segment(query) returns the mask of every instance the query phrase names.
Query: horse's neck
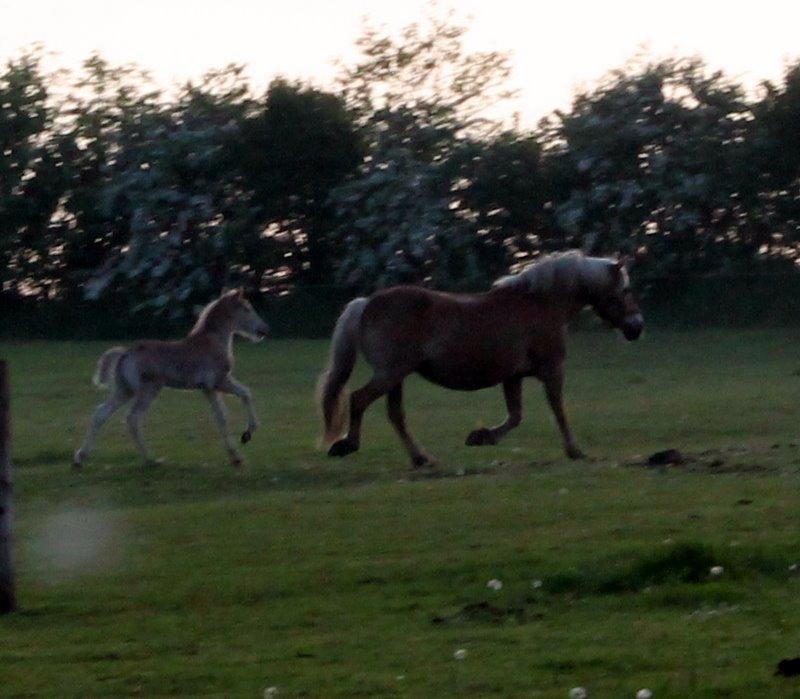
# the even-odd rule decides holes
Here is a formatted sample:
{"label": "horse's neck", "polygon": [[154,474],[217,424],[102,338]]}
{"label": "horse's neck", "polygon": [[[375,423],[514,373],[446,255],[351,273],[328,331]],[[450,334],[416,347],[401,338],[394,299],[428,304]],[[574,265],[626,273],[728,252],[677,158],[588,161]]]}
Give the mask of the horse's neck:
{"label": "horse's neck", "polygon": [[570,322],[577,316],[580,311],[588,305],[588,301],[582,298],[572,298],[541,295],[523,295],[524,303],[529,305],[532,313],[537,313],[536,309],[546,309],[546,313],[552,318],[561,320],[565,324]]}
{"label": "horse's neck", "polygon": [[194,331],[189,335],[194,337],[203,336],[212,339],[224,347],[225,347],[229,355],[232,355],[233,349],[233,338],[234,332],[232,324],[218,328],[210,329],[203,327]]}

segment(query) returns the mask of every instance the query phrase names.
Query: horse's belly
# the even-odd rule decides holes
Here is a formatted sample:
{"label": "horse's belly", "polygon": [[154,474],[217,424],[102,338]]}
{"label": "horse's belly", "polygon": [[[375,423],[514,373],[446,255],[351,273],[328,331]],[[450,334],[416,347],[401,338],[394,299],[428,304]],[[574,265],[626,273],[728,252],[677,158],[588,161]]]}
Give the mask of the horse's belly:
{"label": "horse's belly", "polygon": [[482,368],[451,366],[446,367],[433,362],[425,361],[417,368],[417,372],[427,380],[447,388],[457,390],[473,391],[494,386],[508,378],[495,368],[489,367]]}

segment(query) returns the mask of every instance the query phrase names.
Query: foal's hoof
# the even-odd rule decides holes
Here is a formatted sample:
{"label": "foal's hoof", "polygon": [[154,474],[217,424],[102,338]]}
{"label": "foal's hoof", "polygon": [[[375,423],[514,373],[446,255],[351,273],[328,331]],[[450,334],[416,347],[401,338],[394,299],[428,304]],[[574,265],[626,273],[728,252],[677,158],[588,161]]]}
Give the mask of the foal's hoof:
{"label": "foal's hoof", "polygon": [[568,458],[574,460],[578,460],[585,459],[586,455],[579,448],[575,447],[568,447],[566,451]]}
{"label": "foal's hoof", "polygon": [[468,446],[476,446],[493,445],[497,444],[497,439],[494,432],[492,430],[485,428],[481,428],[472,431],[467,437],[465,443]]}
{"label": "foal's hoof", "polygon": [[246,465],[245,460],[241,456],[237,455],[231,457],[230,460],[231,466],[237,469],[243,469]]}
{"label": "foal's hoof", "polygon": [[425,454],[420,454],[412,457],[412,465],[414,469],[429,468],[435,467],[437,465],[435,460]]}
{"label": "foal's hoof", "polygon": [[82,470],[83,466],[82,462],[78,461],[79,460],[74,460],[71,465],[72,470]]}
{"label": "foal's hoof", "polygon": [[354,452],[357,451],[358,447],[346,438],[338,441],[332,444],[328,451],[328,456],[338,457],[342,457]]}
{"label": "foal's hoof", "polygon": [[241,443],[244,444],[248,443],[252,438],[252,433],[250,429],[247,429],[242,433],[241,438]]}

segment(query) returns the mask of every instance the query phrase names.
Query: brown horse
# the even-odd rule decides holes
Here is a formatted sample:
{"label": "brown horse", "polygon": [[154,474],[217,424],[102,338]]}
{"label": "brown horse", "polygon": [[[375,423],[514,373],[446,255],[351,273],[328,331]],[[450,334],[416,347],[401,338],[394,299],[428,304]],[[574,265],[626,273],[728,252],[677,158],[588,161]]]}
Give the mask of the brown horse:
{"label": "brown horse", "polygon": [[[628,341],[637,339],[643,330],[643,319],[633,297],[624,260],[592,257],[574,251],[546,256],[517,274],[497,280],[489,292],[477,294],[449,294],[411,286],[397,286],[348,303],[334,330],[329,367],[321,377],[318,389],[325,426],[325,440],[331,456],[344,456],[359,449],[362,414],[371,403],[386,393],[388,416],[416,467],[433,463],[407,430],[402,402],[403,380],[414,371],[434,383],[455,390],[475,390],[502,384],[508,412],[507,420],[495,427],[472,430],[465,441],[468,446],[493,445],[522,421],[521,390],[523,377],[534,376],[542,381],[562,435],[567,456],[574,459],[583,457],[570,431],[564,411],[562,395],[567,324],[583,307],[590,306],[602,319],[620,330]],[[359,348],[375,372],[370,380],[349,397],[349,429],[345,437],[339,438],[347,409],[345,385],[354,367]]]}
{"label": "brown horse", "polygon": [[255,341],[262,340],[269,328],[245,298],[241,288],[224,293],[204,309],[187,337],[177,341],[141,341],[129,348],[115,347],[105,352],[99,359],[94,379],[95,386],[109,388],[109,396],[94,412],[85,440],[74,456],[73,467],[80,468],[91,452],[97,433],[114,412],[128,402],[134,401],[126,419],[133,439],[142,458],[147,462],[155,461],[141,437],[141,420],[144,413],[163,387],[202,390],[209,402],[232,464],[237,466],[242,464],[242,459],[228,434],[225,408],[220,393],[230,393],[242,399],[248,415],[248,426],[240,438],[243,444],[250,440],[257,424],[249,389],[233,378],[233,335],[240,335]]}

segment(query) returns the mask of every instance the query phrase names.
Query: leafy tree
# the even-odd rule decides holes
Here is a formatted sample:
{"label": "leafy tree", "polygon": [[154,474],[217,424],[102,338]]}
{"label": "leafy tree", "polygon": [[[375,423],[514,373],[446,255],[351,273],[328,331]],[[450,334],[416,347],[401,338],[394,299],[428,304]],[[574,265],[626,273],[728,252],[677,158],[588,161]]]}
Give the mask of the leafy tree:
{"label": "leafy tree", "polygon": [[486,241],[475,234],[475,217],[462,209],[457,161],[465,148],[474,149],[471,139],[497,132],[500,126],[483,116],[484,109],[507,95],[502,88],[509,71],[507,57],[499,53],[466,53],[462,45],[465,28],[434,17],[427,28],[415,23],[405,28],[398,39],[368,26],[357,43],[363,59],[342,72],[342,90],[361,127],[368,153],[354,178],[331,193],[339,221],[331,236],[340,245],[339,282],[363,290],[398,282],[428,282],[447,287],[467,287],[486,282],[481,260]]}
{"label": "leafy tree", "polygon": [[51,280],[41,271],[52,267],[52,251],[51,220],[57,211],[64,188],[58,153],[51,138],[55,113],[48,103],[47,76],[42,72],[39,55],[34,51],[8,63],[0,77],[0,265],[2,269],[2,290],[33,295],[55,293],[51,288]]}
{"label": "leafy tree", "polygon": [[[363,156],[362,143],[351,116],[339,95],[276,79],[269,87],[264,100],[256,105],[241,125],[236,148],[237,165],[242,174],[243,184],[252,194],[252,200],[272,237],[283,240],[283,258],[278,265],[294,276],[295,282],[317,284],[331,282],[333,254],[326,235],[332,213],[328,200],[330,189],[344,181],[360,162]],[[260,261],[264,247],[262,231],[253,229],[256,235],[241,239],[242,255],[257,267],[256,276],[261,279],[276,262],[271,258]]]}
{"label": "leafy tree", "polygon": [[727,81],[721,72],[709,73],[700,59],[670,59],[654,63],[638,61],[610,75],[597,89],[577,95],[570,113],[557,112],[543,124],[549,170],[556,194],[554,223],[571,245],[578,244],[592,252],[619,250],[647,243],[665,269],[725,267],[730,260],[753,255],[736,196],[739,184],[732,175],[746,139],[750,109],[739,86]]}
{"label": "leafy tree", "polygon": [[751,129],[751,149],[741,164],[742,175],[748,184],[744,194],[749,195],[745,202],[752,218],[761,231],[759,252],[770,261],[795,263],[800,257],[800,153],[800,62],[786,68],[782,85],[764,82],[764,95],[753,107],[755,119]]}

